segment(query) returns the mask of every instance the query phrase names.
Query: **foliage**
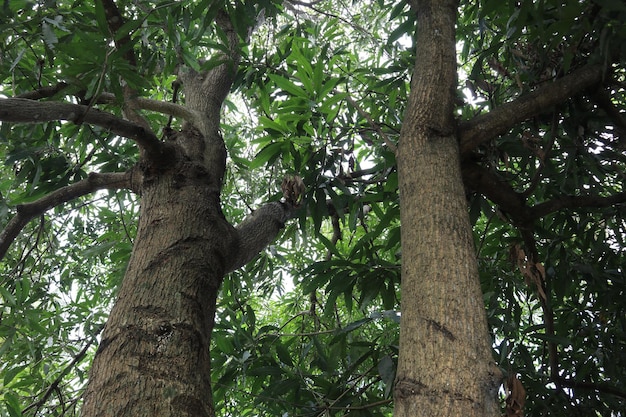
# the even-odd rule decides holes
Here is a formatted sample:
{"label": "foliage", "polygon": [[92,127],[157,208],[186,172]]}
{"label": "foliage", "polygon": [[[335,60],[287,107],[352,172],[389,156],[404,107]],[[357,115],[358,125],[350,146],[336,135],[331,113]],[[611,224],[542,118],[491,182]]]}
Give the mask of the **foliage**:
{"label": "foliage", "polygon": [[[265,16],[244,51],[235,86],[224,111],[223,135],[229,152],[229,171],[222,200],[226,217],[237,223],[260,201],[279,198],[278,185],[284,173],[298,173],[308,187],[299,221],[290,224],[281,238],[255,261],[225,279],[212,343],[214,396],[219,415],[390,415],[399,330],[400,236],[398,190],[394,151],[399,137],[414,59],[414,23],[407,1],[370,3],[234,2],[227,7],[239,27]],[[462,2],[459,15],[459,120],[470,120],[593,62],[612,62],[614,70],[605,87],[578,95],[517,125],[465,156],[499,181],[502,194],[494,195],[468,186],[468,207],[474,228],[486,308],[493,337],[494,358],[505,374],[517,375],[528,393],[525,408],[527,415],[622,415],[626,400],[626,282],[623,264],[626,230],[624,199],[614,204],[571,205],[547,213],[522,226],[497,198],[510,190],[522,198],[525,210],[542,203],[578,195],[603,198],[623,193],[625,159],[624,80],[626,10],[620,1],[574,2],[505,2]],[[54,209],[29,224],[0,264],[0,415],[60,415],[77,413],[89,363],[132,248],[138,201],[128,192],[101,192]],[[128,34],[137,57],[137,68],[131,67],[109,33],[102,8],[85,1],[6,2],[2,7],[0,76],[3,96],[17,96],[64,83],[51,98],[78,102],[119,114],[125,84],[149,98],[171,101],[177,66],[210,67],[212,54],[221,47],[220,33],[210,24],[221,2],[119,2],[127,21],[116,38]],[[87,177],[89,172],[122,172],[137,161],[135,145],[100,128],[68,122],[0,126],[0,225],[5,226],[19,205]],[[144,111],[154,131],[163,132],[169,117]],[[105,91],[116,98],[104,104],[96,100]]]}

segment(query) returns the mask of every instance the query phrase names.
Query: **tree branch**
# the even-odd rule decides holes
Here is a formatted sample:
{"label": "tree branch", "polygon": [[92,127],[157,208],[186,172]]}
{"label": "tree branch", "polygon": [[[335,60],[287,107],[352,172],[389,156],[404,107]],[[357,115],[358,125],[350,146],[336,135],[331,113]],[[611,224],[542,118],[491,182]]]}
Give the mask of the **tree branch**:
{"label": "tree branch", "polygon": [[52,208],[77,198],[101,189],[123,189],[121,188],[133,189],[133,170],[122,173],[92,173],[85,179],[65,187],[59,189],[33,202],[16,206],[17,213],[9,222],[0,235],[0,259],[2,259],[10,246],[17,236],[30,220],[39,215]]}
{"label": "tree branch", "polygon": [[471,189],[481,193],[500,207],[500,208],[517,226],[527,226],[531,219],[528,215],[524,197],[518,193],[507,183],[499,179],[494,173],[479,165],[473,162],[465,161],[462,165],[463,180],[466,186]]}
{"label": "tree branch", "polygon": [[533,221],[551,213],[564,209],[575,209],[589,207],[597,208],[609,206],[626,202],[626,191],[605,197],[599,196],[562,196],[530,207],[526,205],[524,195],[515,191],[511,186],[497,177],[494,173],[475,163],[466,161],[462,165],[463,179],[466,186],[485,195],[489,199],[495,203],[508,215],[515,225],[523,227],[532,227]]}
{"label": "tree branch", "polygon": [[538,204],[530,208],[530,216],[533,218],[540,218],[550,213],[564,209],[572,209],[590,207],[596,208],[605,207],[626,202],[626,192],[621,192],[608,197],[594,196],[564,196]]}
{"label": "tree branch", "polygon": [[134,140],[141,148],[145,150],[148,156],[156,159],[160,158],[165,150],[164,144],[150,131],[141,126],[108,113],[83,105],[61,102],[40,102],[32,100],[19,98],[0,99],[0,121],[20,123],[40,123],[61,120],[76,122],[84,122],[102,127],[120,136]]}
{"label": "tree branch", "polygon": [[[175,103],[138,97],[130,99],[132,106],[137,109],[153,111],[163,114],[171,115],[175,117],[183,119],[192,123],[196,122],[199,118],[199,114],[191,110],[184,106]],[[114,94],[108,93],[102,93],[98,98],[98,103],[113,103],[116,101]]]}
{"label": "tree branch", "polygon": [[58,82],[56,85],[52,86],[38,88],[38,89],[20,94],[15,97],[17,98],[21,98],[25,99],[38,100],[38,99],[50,97],[58,93],[64,89],[68,87],[68,84],[64,82]]}
{"label": "tree branch", "polygon": [[[184,106],[175,103],[138,97],[128,99],[134,109],[147,110],[169,115],[189,121],[193,122],[198,119],[198,114],[188,109]],[[53,86],[45,87],[17,95],[15,98],[37,100],[53,96],[69,86],[66,82],[60,82]],[[116,97],[113,93],[103,92],[95,100],[95,104],[112,104],[116,103]],[[81,96],[76,96],[81,100],[85,99]]]}
{"label": "tree branch", "polygon": [[549,84],[543,86],[530,93],[523,95],[512,101],[468,121],[460,123],[459,130],[460,151],[462,155],[466,155],[479,145],[505,132],[520,122],[536,115],[546,112],[552,107],[564,101],[568,98],[602,81],[605,75],[605,69],[603,65],[596,64],[583,67]]}
{"label": "tree branch", "polygon": [[[124,24],[125,20],[114,1],[115,0],[99,0],[102,4],[104,9],[110,33],[117,49],[125,51],[123,57],[131,67],[136,68],[137,64],[136,56],[132,47],[131,38],[129,33],[118,34],[118,32]],[[131,97],[139,94],[127,84],[123,88],[124,101],[123,106],[124,114],[126,118],[150,131],[150,126],[146,119],[137,112]]]}
{"label": "tree branch", "polygon": [[259,208],[246,217],[236,228],[238,235],[238,240],[237,255],[234,264],[227,268],[226,273],[231,272],[245,265],[255,257],[266,247],[270,244],[284,227],[286,221],[294,217],[295,211],[295,207],[287,202],[272,202],[264,205]]}
{"label": "tree branch", "polygon": [[226,46],[227,52],[218,51],[215,58],[221,60],[220,64],[206,72],[198,73],[190,68],[179,74],[184,90],[186,107],[192,109],[201,116],[192,124],[208,138],[219,125],[221,107],[232,86],[240,59],[239,44],[239,37],[233,26],[229,16],[221,10],[216,17],[216,24],[226,35]]}

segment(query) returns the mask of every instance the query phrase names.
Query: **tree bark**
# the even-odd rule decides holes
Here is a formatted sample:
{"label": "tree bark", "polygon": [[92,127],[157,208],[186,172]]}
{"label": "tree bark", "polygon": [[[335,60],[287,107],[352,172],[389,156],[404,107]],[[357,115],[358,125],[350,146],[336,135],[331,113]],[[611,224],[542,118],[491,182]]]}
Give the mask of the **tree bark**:
{"label": "tree bark", "polygon": [[402,310],[399,360],[396,379],[394,417],[437,416],[499,416],[499,409],[496,395],[499,382],[499,373],[491,357],[490,341],[480,286],[476,259],[459,164],[459,152],[453,115],[456,83],[455,28],[457,1],[417,1],[417,57],[408,107],[405,116],[397,155],[399,174],[402,234]]}
{"label": "tree bark", "polygon": [[215,317],[217,295],[225,273],[246,264],[274,238],[295,211],[290,201],[269,203],[250,215],[236,228],[230,225],[221,211],[220,197],[226,164],[226,149],[220,131],[221,106],[231,87],[239,60],[237,36],[227,15],[219,12],[216,23],[228,34],[230,56],[224,55],[224,63],[207,72],[186,71],[180,75],[185,93],[185,115],[192,115],[184,122],[182,131],[171,133],[158,153],[143,152],[139,164],[142,174],[140,220],[134,247],[118,298],[105,327],[91,370],[82,410],[82,417],[161,417],[172,416],[211,417],[215,415],[211,393],[210,340]]}
{"label": "tree bark", "polygon": [[90,382],[84,398],[82,416],[214,416],[211,397],[209,343],[214,320],[217,293],[225,272],[236,249],[235,229],[224,219],[219,206],[219,193],[210,181],[192,165],[181,164],[147,182],[143,190],[139,227],[131,259],[116,302],[106,326],[90,375]]}

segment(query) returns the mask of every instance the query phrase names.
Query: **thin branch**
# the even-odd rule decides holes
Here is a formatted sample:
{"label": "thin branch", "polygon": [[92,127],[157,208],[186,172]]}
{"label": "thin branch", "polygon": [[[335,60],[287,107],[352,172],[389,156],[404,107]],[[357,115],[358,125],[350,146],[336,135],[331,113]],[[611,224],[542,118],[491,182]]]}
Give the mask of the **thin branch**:
{"label": "thin branch", "polygon": [[[137,62],[136,57],[132,47],[131,38],[129,33],[119,34],[118,31],[123,27],[125,20],[114,1],[112,0],[97,0],[102,3],[110,33],[114,41],[116,49],[124,51],[123,57],[132,68],[137,68]],[[146,119],[137,112],[130,98],[139,94],[127,84],[123,88],[124,101],[123,106],[124,115],[131,121],[143,127],[147,130],[150,130],[150,126]]]}
{"label": "thin branch", "polygon": [[60,82],[55,85],[47,87],[42,87],[35,90],[20,94],[15,97],[17,98],[22,98],[27,99],[36,100],[53,96],[69,86],[64,82]]}
{"label": "thin branch", "polygon": [[347,96],[347,101],[353,106],[354,106],[358,113],[367,120],[368,124],[378,133],[390,150],[395,153],[397,151],[397,147],[388,137],[382,130],[379,124],[375,123],[371,117],[369,113],[365,112],[357,102],[349,96]]}
{"label": "thin branch", "polygon": [[108,113],[83,105],[61,102],[40,102],[32,100],[19,98],[0,99],[0,121],[20,123],[40,123],[61,120],[76,122],[84,122],[104,128],[117,135],[134,140],[150,157],[160,158],[164,151],[164,144],[150,131],[141,126]]}
{"label": "thin branch", "polygon": [[619,397],[626,400],[626,391],[620,390],[614,387],[601,383],[594,383],[578,382],[570,379],[559,377],[556,382],[562,386],[570,388],[586,389],[609,394]]}
{"label": "thin branch", "polygon": [[62,380],[65,375],[84,358],[88,350],[93,343],[97,341],[96,337],[102,330],[105,326],[101,326],[94,334],[92,338],[89,341],[78,354],[76,354],[72,360],[63,370],[59,375],[51,384],[40,399],[23,409],[23,414],[30,409],[35,408],[39,409],[48,399],[53,392],[58,389],[58,387]]}
{"label": "thin branch", "polygon": [[111,189],[132,188],[132,170],[124,173],[92,173],[85,179],[73,184],[59,189],[33,202],[20,205],[17,206],[17,213],[9,222],[5,228],[0,234],[0,259],[3,258],[12,243],[29,221],[52,208],[77,198],[101,189]]}
{"label": "thin branch", "polygon": [[606,207],[626,202],[626,192],[621,192],[608,197],[594,196],[564,196],[538,204],[530,208],[530,216],[533,218],[540,218],[550,213],[564,209],[570,209],[585,208],[589,207],[594,208]]}
{"label": "thin branch", "polygon": [[466,155],[481,144],[507,131],[520,122],[548,111],[554,106],[590,87],[602,81],[605,75],[605,69],[603,65],[596,64],[583,67],[549,84],[543,86],[508,103],[460,124],[458,132],[461,154]]}

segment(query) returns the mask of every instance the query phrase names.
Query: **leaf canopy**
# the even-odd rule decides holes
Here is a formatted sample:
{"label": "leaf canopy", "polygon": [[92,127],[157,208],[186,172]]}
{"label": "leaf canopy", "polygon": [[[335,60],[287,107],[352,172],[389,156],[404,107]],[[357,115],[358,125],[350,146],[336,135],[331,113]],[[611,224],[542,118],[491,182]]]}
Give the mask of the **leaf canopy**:
{"label": "leaf canopy", "polygon": [[[126,22],[111,34],[101,1],[6,1],[0,10],[0,96],[63,101],[93,106],[120,116],[127,86],[140,97],[172,102],[177,68],[209,69],[217,65],[216,52],[224,48],[224,36],[212,23],[219,10],[225,6],[243,39],[249,22],[259,23],[248,44],[242,44],[242,60],[233,90],[223,111],[223,135],[230,157],[222,201],[226,216],[236,224],[261,200],[280,199],[279,182],[285,172],[301,175],[307,187],[302,214],[265,253],[224,281],[213,339],[214,398],[219,415],[339,415],[390,416],[393,408],[392,391],[398,352],[401,256],[398,187],[395,158],[414,63],[415,23],[408,2],[328,2],[118,1]],[[625,199],[609,200],[624,194],[626,120],[625,115],[626,9],[621,1],[563,2],[554,0],[513,2],[461,2],[458,18],[459,121],[467,121],[513,101],[587,65],[610,62],[604,83],[543,110],[475,149],[466,159],[499,185],[494,189],[479,181],[467,183],[468,210],[474,228],[484,299],[492,332],[494,360],[506,374],[517,375],[527,393],[525,408],[529,415],[622,415],[626,405],[626,354]],[[0,416],[77,414],[90,360],[132,249],[139,200],[128,191],[101,191],[53,209],[26,226],[0,265]],[[139,160],[136,145],[99,127],[65,122],[9,124],[0,125],[0,226],[5,227],[20,205],[88,177],[89,172],[124,172]],[[168,124],[168,116],[149,111],[141,113],[159,136]],[[520,199],[519,212],[506,212],[510,195]],[[126,59],[129,49],[135,53],[134,66]]]}

